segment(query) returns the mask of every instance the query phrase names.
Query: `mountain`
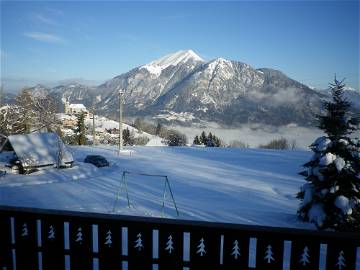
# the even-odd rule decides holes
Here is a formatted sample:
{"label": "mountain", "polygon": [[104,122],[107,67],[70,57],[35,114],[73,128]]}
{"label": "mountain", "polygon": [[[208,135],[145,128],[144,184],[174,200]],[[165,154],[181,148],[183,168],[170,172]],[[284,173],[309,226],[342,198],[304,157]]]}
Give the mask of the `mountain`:
{"label": "mountain", "polygon": [[[57,101],[68,100],[72,103],[82,103],[89,107],[96,100],[98,113],[115,119],[118,117],[119,99],[119,89],[124,90],[125,106],[124,114],[128,117],[140,116],[170,122],[175,122],[187,125],[194,123],[216,122],[222,126],[235,127],[245,123],[260,123],[278,126],[282,125],[295,124],[303,126],[314,126],[314,116],[321,111],[321,101],[328,98],[327,94],[310,88],[305,85],[290,78],[280,71],[268,68],[256,69],[245,63],[218,58],[207,62],[191,50],[186,50],[167,55],[159,59],[133,69],[128,72],[115,77],[96,87],[91,87],[76,83],[61,85],[47,90]],[[41,92],[41,86],[36,92]]]}
{"label": "mountain", "polygon": [[108,116],[117,117],[118,93],[114,90],[120,88],[125,90],[126,115],[131,116],[146,116],[166,120],[177,121],[183,124],[195,122],[209,121],[216,122],[228,126],[237,126],[244,123],[255,122],[276,125],[283,125],[294,123],[301,125],[312,125],[314,120],[313,114],[319,113],[319,104],[323,95],[288,77],[279,71],[268,69],[254,69],[250,65],[236,61],[231,61],[221,58],[216,59],[206,62],[192,51],[180,51],[134,69],[110,80],[98,88],[98,92],[105,96],[98,105],[100,111]]}

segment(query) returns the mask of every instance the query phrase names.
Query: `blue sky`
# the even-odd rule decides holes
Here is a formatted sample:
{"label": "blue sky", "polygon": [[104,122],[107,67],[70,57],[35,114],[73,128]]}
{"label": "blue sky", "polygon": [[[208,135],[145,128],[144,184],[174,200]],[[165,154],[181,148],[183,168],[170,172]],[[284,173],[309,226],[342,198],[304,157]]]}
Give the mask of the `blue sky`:
{"label": "blue sky", "polygon": [[38,83],[51,83],[72,78],[81,78],[91,83],[99,83],[167,54],[184,49],[191,49],[206,60],[218,57],[245,62],[256,68],[265,67],[279,69],[292,78],[309,85],[326,88],[336,72],[339,77],[347,77],[346,83],[359,90],[359,1],[301,1],[203,2],[115,2],[93,1],[31,2],[1,1],[1,81],[7,91],[22,85],[32,85]]}

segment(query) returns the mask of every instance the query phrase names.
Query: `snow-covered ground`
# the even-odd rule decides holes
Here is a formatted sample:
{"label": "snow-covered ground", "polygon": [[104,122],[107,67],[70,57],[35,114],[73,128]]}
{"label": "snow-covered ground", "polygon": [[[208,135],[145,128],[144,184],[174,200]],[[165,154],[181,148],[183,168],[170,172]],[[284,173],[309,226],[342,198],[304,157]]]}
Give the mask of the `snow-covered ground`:
{"label": "snow-covered ground", "polygon": [[[123,171],[151,174],[167,175],[182,219],[188,219],[274,226],[305,228],[315,228],[311,225],[297,220],[296,211],[300,202],[294,197],[305,180],[298,174],[302,164],[309,160],[312,152],[304,151],[284,151],[249,149],[185,147],[135,147],[126,149],[131,150],[118,157],[116,147],[104,146],[91,147],[78,146],[70,148],[76,161],[74,168],[58,170],[53,168],[28,175],[14,175],[8,174],[0,179],[0,204],[5,205],[21,206],[109,213],[113,212],[114,204]],[[162,216],[161,204],[163,195],[164,179],[157,177],[148,177],[136,175],[127,175],[131,208],[127,208],[125,193],[120,192],[120,198],[115,208],[115,213],[148,216]],[[111,167],[99,168],[82,162],[87,154],[99,154],[105,156],[111,163]],[[166,200],[165,217],[177,218],[169,193]]]}

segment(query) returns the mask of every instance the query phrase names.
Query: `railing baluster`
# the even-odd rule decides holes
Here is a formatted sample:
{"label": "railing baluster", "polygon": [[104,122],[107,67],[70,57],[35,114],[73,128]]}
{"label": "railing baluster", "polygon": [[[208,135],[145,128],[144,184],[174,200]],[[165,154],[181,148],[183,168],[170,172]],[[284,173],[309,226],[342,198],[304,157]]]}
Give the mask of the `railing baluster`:
{"label": "railing baluster", "polygon": [[16,270],[38,270],[37,238],[37,233],[36,216],[29,214],[21,214],[15,216],[15,237],[16,259]]}
{"label": "railing baluster", "polygon": [[291,258],[290,269],[294,269],[309,270],[318,269],[319,265],[320,253],[320,243],[308,238],[309,239],[300,238],[292,239],[291,248]]}
{"label": "railing baluster", "polygon": [[190,266],[191,270],[214,269],[220,269],[220,256],[221,234],[221,230],[202,230],[199,228],[194,228],[191,230],[190,241]]}
{"label": "railing baluster", "polygon": [[280,236],[273,235],[269,234],[262,234],[257,237],[256,261],[256,265],[257,269],[281,270],[282,270],[283,266],[283,253],[284,239]]}
{"label": "railing baluster", "polygon": [[117,222],[111,223],[105,221],[98,224],[98,239],[99,261],[99,270],[117,269],[121,269],[122,265],[121,249],[122,245],[121,228],[121,224]]}
{"label": "railing baluster", "polygon": [[42,257],[43,265],[43,270],[48,270],[57,269],[61,270],[65,268],[64,261],[64,223],[63,218],[59,217],[47,216],[42,219],[41,228],[43,229],[41,230],[42,238],[42,247],[43,253]]}
{"label": "railing baluster", "polygon": [[0,269],[13,269],[12,260],[11,239],[11,221],[10,216],[3,215],[0,211]]}
{"label": "railing baluster", "polygon": [[178,270],[182,270],[183,264],[183,233],[179,227],[174,227],[170,228],[166,227],[159,229],[159,270],[165,270],[169,269]]}
{"label": "railing baluster", "polygon": [[327,248],[327,253],[326,270],[352,270],[356,268],[356,263],[357,247],[351,243],[343,241],[340,239],[336,241],[329,241]]}
{"label": "railing baluster", "polygon": [[70,260],[71,270],[82,269],[93,269],[92,242],[92,222],[85,220],[72,220],[69,222],[70,226]]}
{"label": "railing baluster", "polygon": [[227,231],[224,233],[223,256],[223,261],[224,269],[247,269],[248,265],[249,249],[249,235],[234,231]]}
{"label": "railing baluster", "polygon": [[145,270],[152,269],[152,229],[150,224],[142,223],[144,224],[138,223],[130,223],[128,227],[128,270]]}

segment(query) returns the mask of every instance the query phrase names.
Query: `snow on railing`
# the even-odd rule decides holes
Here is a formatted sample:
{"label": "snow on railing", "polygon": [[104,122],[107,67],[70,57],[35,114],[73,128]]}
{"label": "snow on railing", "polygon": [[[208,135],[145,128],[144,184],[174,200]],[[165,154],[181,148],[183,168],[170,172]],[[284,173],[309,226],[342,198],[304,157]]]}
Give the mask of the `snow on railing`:
{"label": "snow on railing", "polygon": [[360,234],[316,231],[232,224],[114,215],[66,211],[0,206],[0,269],[16,270],[49,269],[129,269],[144,270],[155,269],[176,270],[185,267],[192,270],[203,269],[317,269],[322,269],[357,270],[356,258],[360,245]]}

